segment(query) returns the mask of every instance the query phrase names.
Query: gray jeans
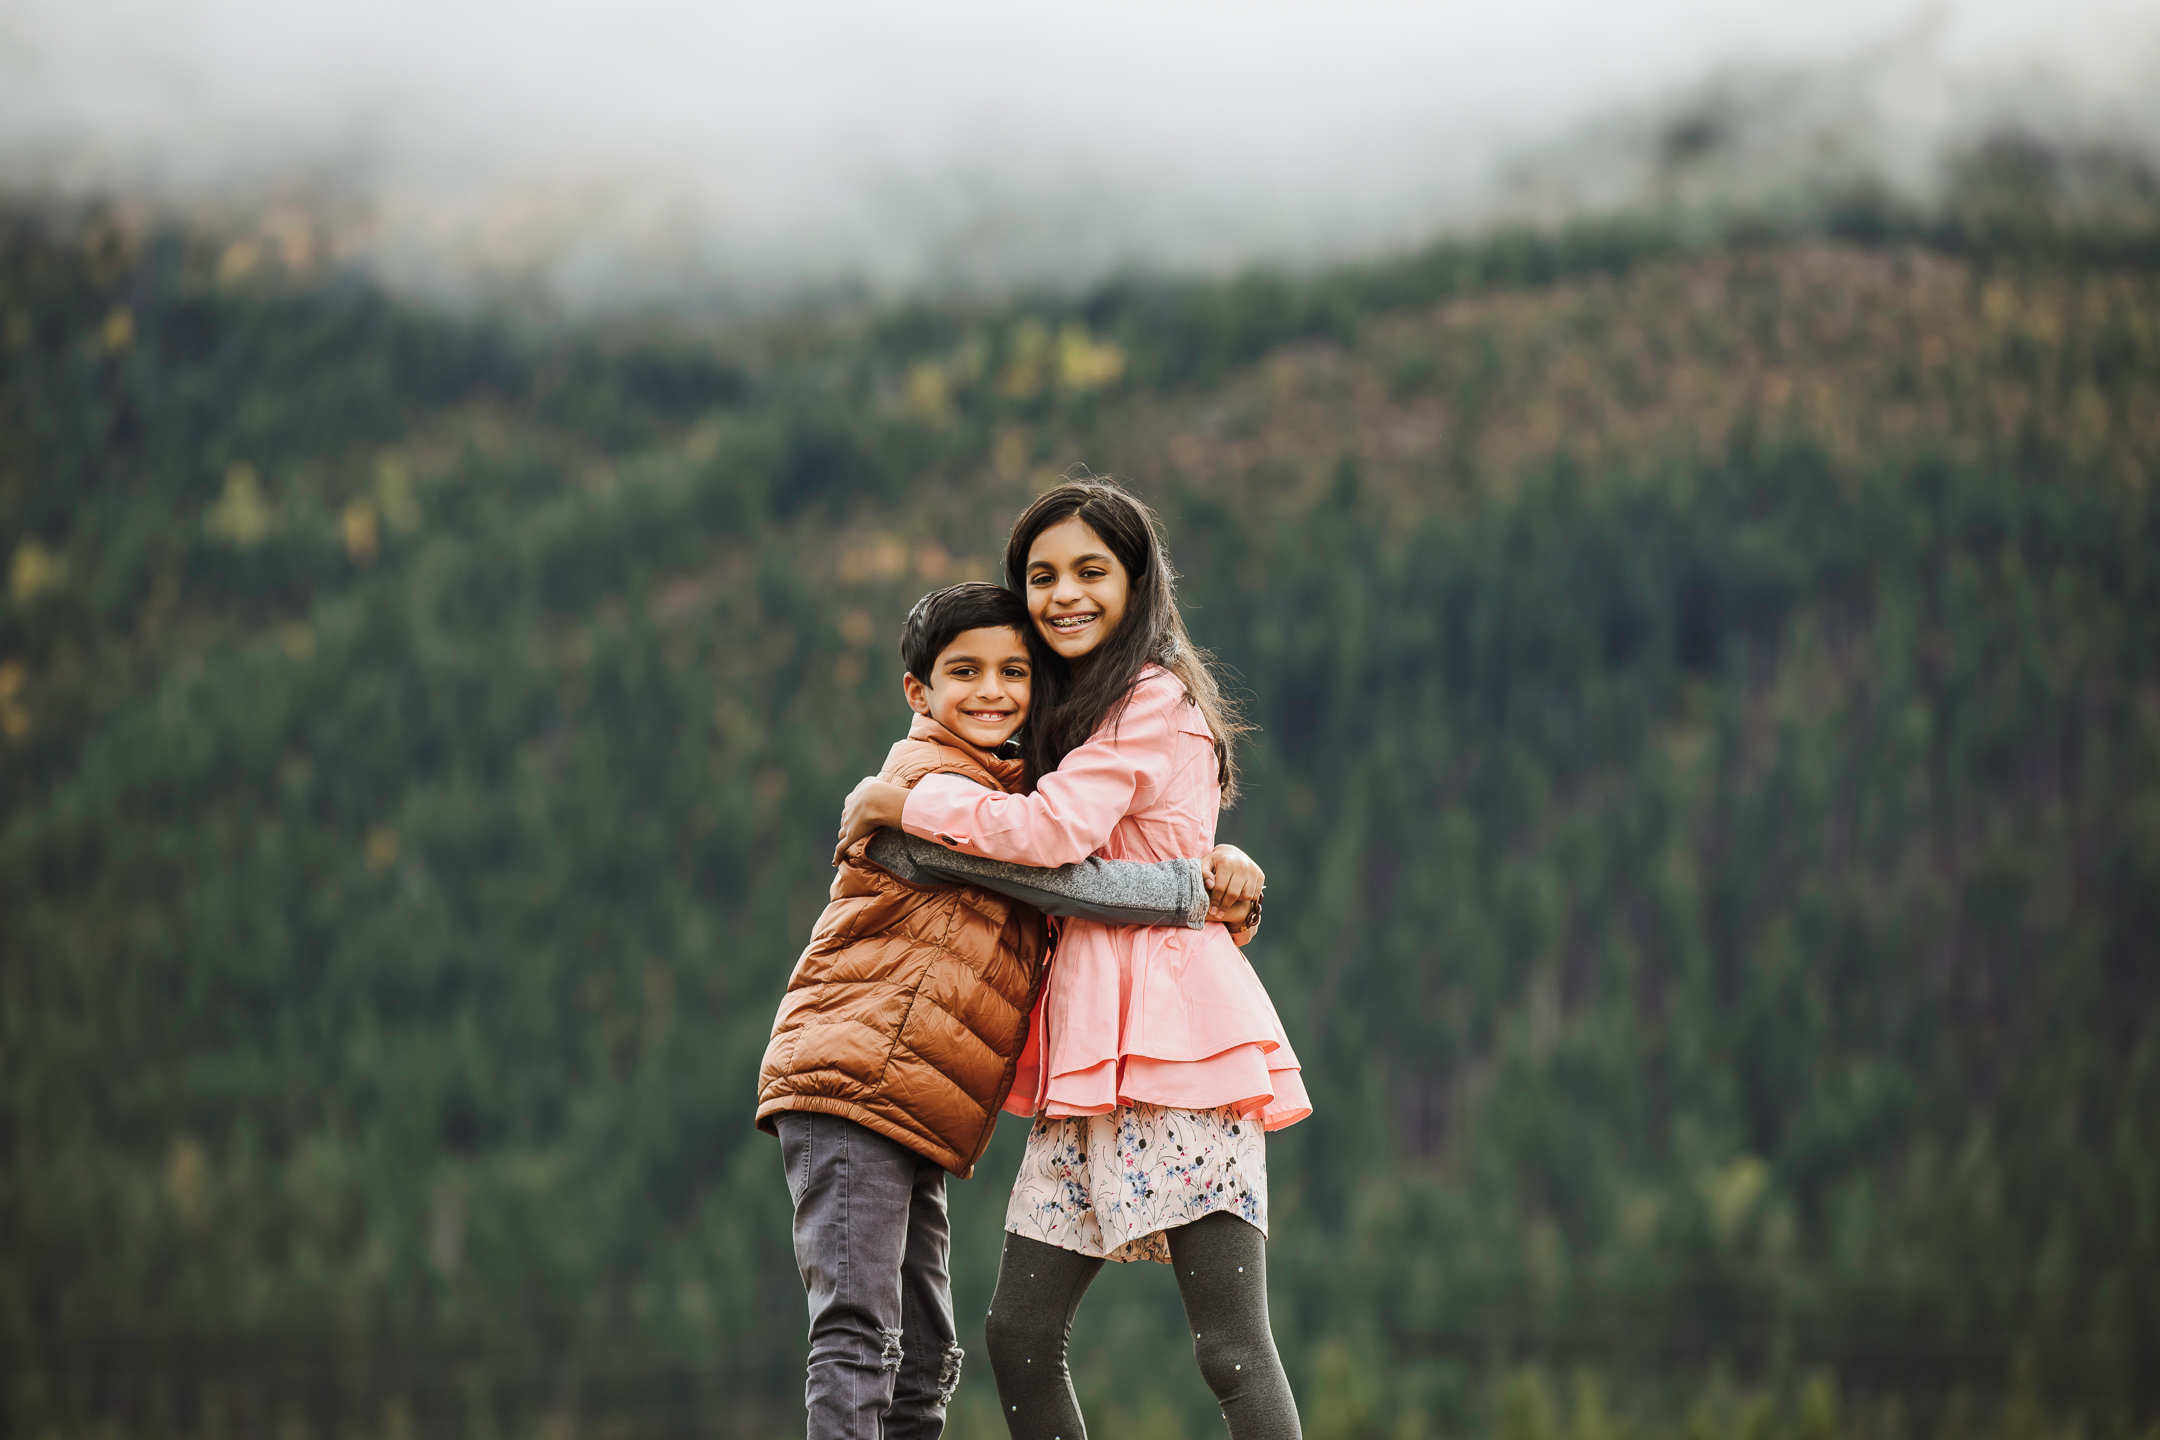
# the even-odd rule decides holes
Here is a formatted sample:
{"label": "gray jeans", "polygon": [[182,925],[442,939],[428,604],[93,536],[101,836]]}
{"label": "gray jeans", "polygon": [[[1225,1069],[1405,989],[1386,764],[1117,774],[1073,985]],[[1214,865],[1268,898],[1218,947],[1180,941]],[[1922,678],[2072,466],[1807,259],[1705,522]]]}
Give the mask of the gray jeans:
{"label": "gray jeans", "polygon": [[808,1298],[810,1325],[806,1393],[808,1440],[937,1440],[944,1430],[946,1408],[957,1385],[963,1354],[956,1340],[948,1262],[950,1238],[943,1167],[852,1121],[818,1112],[795,1111],[776,1117],[794,1210],[794,1249]]}

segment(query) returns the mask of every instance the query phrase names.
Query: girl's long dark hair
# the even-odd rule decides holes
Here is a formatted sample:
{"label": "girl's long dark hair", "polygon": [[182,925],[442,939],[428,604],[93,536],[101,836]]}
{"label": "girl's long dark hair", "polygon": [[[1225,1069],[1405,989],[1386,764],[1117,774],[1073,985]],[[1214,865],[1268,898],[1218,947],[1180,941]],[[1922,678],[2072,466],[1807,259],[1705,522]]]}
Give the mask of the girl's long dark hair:
{"label": "girl's long dark hair", "polygon": [[1004,554],[1004,584],[1025,600],[1027,558],[1034,541],[1046,528],[1077,516],[1100,538],[1126,569],[1130,590],[1123,622],[1075,669],[1049,649],[1031,622],[1026,637],[1036,660],[1031,713],[1020,742],[1032,776],[1047,774],[1123,707],[1141,670],[1152,661],[1176,675],[1214,738],[1225,806],[1237,798],[1236,738],[1248,730],[1234,703],[1224,695],[1212,668],[1212,657],[1192,643],[1176,602],[1175,575],[1149,507],[1113,482],[1100,479],[1062,484],[1039,497],[1013,524]]}

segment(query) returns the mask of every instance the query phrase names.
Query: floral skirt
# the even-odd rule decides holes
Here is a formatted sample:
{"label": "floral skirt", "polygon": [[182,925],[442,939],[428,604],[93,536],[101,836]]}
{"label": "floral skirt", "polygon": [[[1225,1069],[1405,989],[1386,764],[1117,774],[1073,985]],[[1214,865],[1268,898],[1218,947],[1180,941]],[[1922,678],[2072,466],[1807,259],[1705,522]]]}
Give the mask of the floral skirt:
{"label": "floral skirt", "polygon": [[1137,1102],[1100,1115],[1038,1118],[1032,1127],[1008,1207],[1005,1230],[1054,1246],[1115,1261],[1171,1261],[1165,1231],[1222,1210],[1234,1213],[1265,1232],[1268,1225],[1264,1127],[1229,1107],[1197,1112]]}

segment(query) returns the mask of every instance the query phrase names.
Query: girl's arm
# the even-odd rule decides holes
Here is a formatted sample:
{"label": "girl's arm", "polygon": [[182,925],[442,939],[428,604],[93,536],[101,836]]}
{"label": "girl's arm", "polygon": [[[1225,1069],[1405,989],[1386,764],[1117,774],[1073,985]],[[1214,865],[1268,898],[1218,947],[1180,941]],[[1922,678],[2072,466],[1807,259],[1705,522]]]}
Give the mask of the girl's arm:
{"label": "girl's arm", "polygon": [[1115,827],[1132,810],[1141,787],[1159,784],[1171,771],[1178,733],[1172,726],[1171,706],[1183,702],[1175,681],[1155,685],[1144,681],[1119,718],[1067,754],[1057,769],[1038,778],[1032,794],[1009,794],[982,788],[957,775],[930,775],[904,794],[901,809],[902,828],[957,850],[1030,865],[1057,866],[1085,859],[1105,844]]}
{"label": "girl's arm", "polygon": [[[957,774],[925,776],[912,790],[874,777],[861,781],[847,799],[834,856],[836,865],[851,847],[881,828],[901,828],[958,852],[1040,867],[1068,865],[1090,857],[1129,810],[1140,785],[1160,779],[1169,769],[1178,732],[1172,715],[1183,696],[1167,681],[1134,698],[1118,721],[1068,754],[1059,769],[1042,777],[1032,795],[1012,795],[982,787]],[[1227,910],[1259,899],[1265,875],[1236,847],[1219,846],[1203,860],[1203,878],[1211,896],[1211,919],[1222,919]]]}
{"label": "girl's arm", "polygon": [[959,774],[943,773],[926,776],[911,789],[877,777],[865,777],[847,797],[832,863],[839,864],[850,848],[879,829],[896,827],[962,852],[1043,868],[1075,863],[1099,849],[1128,808],[1138,780],[1137,769],[1109,743],[1098,747],[1105,753],[1083,758],[1083,751],[1098,748],[1093,740],[1069,753],[1061,769],[1041,779],[1034,795],[1014,795],[986,788]]}

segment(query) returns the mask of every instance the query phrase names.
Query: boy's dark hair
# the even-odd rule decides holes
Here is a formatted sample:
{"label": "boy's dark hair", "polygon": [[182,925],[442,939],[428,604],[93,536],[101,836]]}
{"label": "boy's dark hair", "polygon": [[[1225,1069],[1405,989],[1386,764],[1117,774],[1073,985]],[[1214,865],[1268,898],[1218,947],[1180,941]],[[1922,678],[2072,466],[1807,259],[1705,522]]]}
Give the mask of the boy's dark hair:
{"label": "boy's dark hair", "polygon": [[1026,634],[1028,618],[1024,602],[1013,592],[1001,586],[982,582],[967,582],[929,593],[916,602],[906,618],[899,647],[909,675],[929,686],[938,656],[959,634],[974,628],[1009,627]]}

